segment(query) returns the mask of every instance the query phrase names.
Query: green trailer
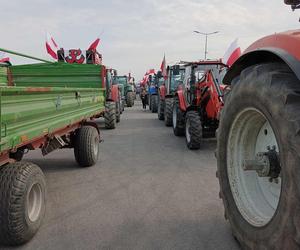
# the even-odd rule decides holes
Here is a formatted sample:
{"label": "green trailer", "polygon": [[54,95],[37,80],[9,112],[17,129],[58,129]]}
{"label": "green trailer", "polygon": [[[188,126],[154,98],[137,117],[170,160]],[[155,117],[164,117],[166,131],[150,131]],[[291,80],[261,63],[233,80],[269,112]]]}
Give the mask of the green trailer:
{"label": "green trailer", "polygon": [[122,96],[122,98],[125,102],[127,106],[128,107],[132,107],[134,104],[134,87],[133,85],[129,83],[127,76],[126,75],[124,76],[116,76],[114,77],[114,81],[118,84],[121,90]]}
{"label": "green trailer", "polygon": [[45,212],[46,190],[45,178],[41,170],[36,164],[21,161],[24,152],[40,148],[44,156],[57,149],[64,148],[73,148],[76,161],[80,167],[88,167],[95,164],[99,155],[100,132],[93,119],[104,115],[106,94],[100,72],[102,69],[102,65],[79,65],[60,63],[46,63],[14,66],[0,65],[0,223],[0,244],[9,245],[18,245],[26,242],[32,238],[40,226]]}

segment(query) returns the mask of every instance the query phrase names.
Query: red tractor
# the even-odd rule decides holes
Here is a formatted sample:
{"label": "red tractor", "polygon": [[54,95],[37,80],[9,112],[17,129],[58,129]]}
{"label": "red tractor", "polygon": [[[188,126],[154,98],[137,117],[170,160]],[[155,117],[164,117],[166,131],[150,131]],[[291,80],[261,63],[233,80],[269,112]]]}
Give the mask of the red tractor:
{"label": "red tractor", "polygon": [[[224,83],[229,84],[231,88],[222,111],[217,136],[218,141],[216,154],[218,162],[217,176],[219,180],[220,188],[219,195],[223,202],[225,210],[225,217],[230,223],[234,237],[239,241],[243,249],[300,249],[300,90],[300,29],[281,33],[276,33],[254,42],[232,66],[224,77]],[[293,10],[300,7],[300,1],[289,1],[284,1],[292,6]]]}
{"label": "red tractor", "polygon": [[[113,69],[107,69],[103,64],[103,69],[102,76],[105,83],[106,93],[106,104],[105,102],[106,111],[104,115],[105,125],[106,129],[114,129],[116,126],[116,122],[120,122],[120,118],[122,111],[122,107],[120,93],[118,85],[113,84]],[[73,63],[82,64],[91,64],[102,65],[102,55],[95,49],[87,49],[89,50],[74,49],[66,50],[62,48],[57,51],[58,59],[59,62],[63,62],[73,64]]]}
{"label": "red tractor", "polygon": [[215,132],[218,127],[219,122],[220,112],[224,104],[223,97],[226,86],[221,84],[223,76],[227,69],[227,67],[221,60],[217,61],[208,60],[208,61],[191,62],[185,64],[185,75],[184,84],[176,90],[176,95],[173,106],[172,121],[174,134],[177,136],[186,135],[186,142],[189,149],[199,149],[201,144],[202,137],[211,137],[215,136]]}
{"label": "red tractor", "polygon": [[163,83],[159,86],[158,93],[158,119],[160,120],[164,120],[166,126],[172,126],[172,113],[173,105],[175,94],[178,89],[182,87],[183,82],[184,78],[185,70],[184,66],[179,64],[175,64],[177,65],[168,66],[167,69],[167,78],[165,81],[162,77]]}

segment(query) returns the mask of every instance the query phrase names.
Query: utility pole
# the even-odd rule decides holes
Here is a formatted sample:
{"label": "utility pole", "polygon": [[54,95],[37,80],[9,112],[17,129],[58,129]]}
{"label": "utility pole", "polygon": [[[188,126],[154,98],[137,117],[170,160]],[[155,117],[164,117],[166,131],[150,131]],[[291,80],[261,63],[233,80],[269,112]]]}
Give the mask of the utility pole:
{"label": "utility pole", "polygon": [[212,32],[208,33],[202,32],[195,30],[193,32],[201,35],[205,35],[205,45],[204,58],[206,61],[208,52],[207,50],[208,36],[211,35],[219,33],[219,31]]}

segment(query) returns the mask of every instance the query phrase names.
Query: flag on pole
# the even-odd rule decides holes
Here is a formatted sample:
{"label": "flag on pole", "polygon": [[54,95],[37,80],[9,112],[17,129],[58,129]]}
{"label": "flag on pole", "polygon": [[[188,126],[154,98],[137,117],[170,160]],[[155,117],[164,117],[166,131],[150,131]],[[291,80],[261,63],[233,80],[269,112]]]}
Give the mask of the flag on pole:
{"label": "flag on pole", "polygon": [[100,38],[98,38],[89,46],[88,50],[96,50],[96,49],[100,42]]}
{"label": "flag on pole", "polygon": [[167,73],[166,64],[165,56],[164,54],[163,60],[161,64],[160,69],[162,73],[162,75],[166,81],[167,77]]}
{"label": "flag on pole", "polygon": [[59,49],[57,44],[51,35],[47,32],[46,33],[46,48],[47,52],[53,59],[57,60],[58,58],[57,53],[58,49]]}
{"label": "flag on pole", "polygon": [[241,50],[239,45],[238,44],[238,39],[235,39],[230,45],[224,55],[223,60],[224,64],[228,65],[229,67],[239,58],[241,54]]}
{"label": "flag on pole", "polygon": [[6,53],[4,52],[0,52],[0,63],[3,63],[11,61],[10,60],[10,58],[8,57],[6,57]]}
{"label": "flag on pole", "polygon": [[149,69],[146,74],[148,75],[153,74],[155,74],[155,69]]}

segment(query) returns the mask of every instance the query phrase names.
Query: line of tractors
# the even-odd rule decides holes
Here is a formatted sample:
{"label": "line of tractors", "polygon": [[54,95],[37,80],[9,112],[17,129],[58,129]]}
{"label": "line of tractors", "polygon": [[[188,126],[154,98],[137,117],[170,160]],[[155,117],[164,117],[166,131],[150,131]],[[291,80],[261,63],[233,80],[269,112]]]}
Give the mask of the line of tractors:
{"label": "line of tractors", "polygon": [[195,62],[180,62],[174,65],[168,66],[166,77],[159,71],[150,75],[147,82],[148,88],[149,109],[154,113],[157,112],[159,120],[164,120],[166,126],[173,126],[174,136],[186,136],[186,143],[189,149],[200,149],[202,138],[213,137],[218,127],[221,109],[224,105],[224,93],[229,90],[228,86],[221,84],[224,76],[228,68],[221,60],[204,60]]}
{"label": "line of tractors", "polygon": [[[158,119],[165,121],[166,126],[172,126],[175,136],[185,135],[188,149],[200,149],[202,137],[217,136],[217,147],[216,151],[217,165],[216,177],[218,178],[220,189],[219,196],[222,200],[225,211],[225,219],[229,221],[234,238],[238,241],[242,249],[300,249],[300,134],[300,30],[293,30],[271,35],[258,40],[248,47],[235,63],[229,68],[220,61],[181,62],[167,68],[167,79],[160,84],[156,82],[156,98],[152,98],[155,103],[152,108],[157,106]],[[291,5],[293,10],[300,8],[300,0],[284,0],[286,4]]]}

